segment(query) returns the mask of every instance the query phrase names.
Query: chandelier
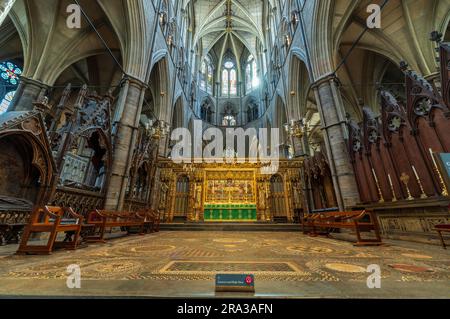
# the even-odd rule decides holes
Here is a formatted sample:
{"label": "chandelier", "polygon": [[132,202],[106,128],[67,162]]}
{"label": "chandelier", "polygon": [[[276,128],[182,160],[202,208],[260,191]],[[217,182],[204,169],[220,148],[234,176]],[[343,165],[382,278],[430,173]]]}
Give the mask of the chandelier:
{"label": "chandelier", "polygon": [[150,121],[146,123],[146,128],[147,134],[153,138],[158,140],[163,138],[167,136],[169,134],[170,130],[170,125],[167,123],[161,120],[154,121],[152,120],[148,120]]}
{"label": "chandelier", "polygon": [[304,121],[305,120],[302,119],[298,120],[292,120],[284,125],[284,128],[289,137],[296,138],[301,138],[304,136],[305,132],[305,126]]}

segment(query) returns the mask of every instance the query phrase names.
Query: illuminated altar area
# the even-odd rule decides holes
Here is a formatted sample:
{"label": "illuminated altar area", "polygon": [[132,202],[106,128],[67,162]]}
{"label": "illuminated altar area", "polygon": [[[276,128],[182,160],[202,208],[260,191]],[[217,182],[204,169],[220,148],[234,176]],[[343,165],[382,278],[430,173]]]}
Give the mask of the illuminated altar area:
{"label": "illuminated altar area", "polygon": [[265,166],[261,163],[240,163],[236,161],[232,163],[214,163],[176,164],[169,160],[160,160],[158,164],[159,187],[161,190],[154,202],[161,213],[165,222],[268,222],[279,220],[291,223],[305,206],[301,196],[303,189],[299,174],[302,164],[301,160],[280,161],[278,170],[271,174],[263,174],[261,169]]}
{"label": "illuminated altar area", "polygon": [[243,169],[239,170],[217,169],[204,169],[204,198],[203,203],[204,211],[203,216],[205,221],[257,221],[256,185],[256,169],[247,170]]}

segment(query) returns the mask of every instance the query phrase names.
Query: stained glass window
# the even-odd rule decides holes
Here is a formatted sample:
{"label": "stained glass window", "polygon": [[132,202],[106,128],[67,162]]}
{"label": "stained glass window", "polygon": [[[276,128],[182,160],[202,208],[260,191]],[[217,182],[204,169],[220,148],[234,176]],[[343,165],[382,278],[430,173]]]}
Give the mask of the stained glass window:
{"label": "stained glass window", "polygon": [[12,92],[8,92],[3,99],[0,105],[0,114],[5,113],[8,108],[11,102],[14,97],[15,93],[15,91],[10,91]]}
{"label": "stained glass window", "polygon": [[231,61],[227,61],[228,62],[225,62],[224,66],[226,67],[224,68],[230,69],[234,67],[234,63]]}
{"label": "stained glass window", "polygon": [[247,64],[246,69],[246,88],[247,92],[251,91],[252,87],[252,74],[251,65],[249,64]]}
{"label": "stained glass window", "polygon": [[212,62],[211,64],[211,60],[208,55],[204,60],[201,65],[200,73],[199,75],[200,79],[199,84],[200,82],[200,88],[210,94],[212,94],[213,88],[213,71],[214,73]]}
{"label": "stained glass window", "polygon": [[249,92],[253,89],[254,89],[258,87],[260,83],[258,75],[257,66],[256,60],[254,58],[251,54],[247,60],[246,71],[246,91]]}
{"label": "stained glass window", "polygon": [[19,77],[22,73],[22,70],[14,64],[10,62],[2,62],[4,63],[0,63],[0,75],[2,79],[12,85],[18,85],[19,81]]}
{"label": "stained glass window", "polygon": [[213,69],[211,65],[208,65],[207,85],[207,92],[211,94],[212,93],[213,81]]}
{"label": "stained glass window", "polygon": [[230,72],[230,94],[232,95],[236,95],[237,93],[237,77],[236,70],[232,69]]}
{"label": "stained glass window", "polygon": [[252,84],[253,88],[254,88],[258,87],[260,83],[258,75],[257,66],[257,64],[255,60],[252,63],[252,73],[253,71],[252,78]]}
{"label": "stained glass window", "polygon": [[200,87],[202,90],[206,90],[206,83],[205,79],[206,75],[206,70],[207,68],[205,60],[204,62],[202,62],[200,77]]}
{"label": "stained glass window", "polygon": [[229,74],[228,70],[224,69],[222,73],[222,94],[227,95],[229,94]]}
{"label": "stained glass window", "polygon": [[9,61],[5,61],[0,63],[0,114],[6,112],[12,100],[17,89],[18,85],[20,81],[20,75],[22,74],[22,70],[14,63]]}

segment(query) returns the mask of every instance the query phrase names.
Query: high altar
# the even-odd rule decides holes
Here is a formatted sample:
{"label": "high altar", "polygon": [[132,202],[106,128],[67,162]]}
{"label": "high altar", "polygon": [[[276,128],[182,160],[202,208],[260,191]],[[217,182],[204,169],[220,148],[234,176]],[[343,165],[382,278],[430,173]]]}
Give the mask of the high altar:
{"label": "high altar", "polygon": [[303,190],[300,177],[301,160],[280,161],[278,170],[270,174],[263,173],[263,163],[235,162],[230,164],[224,163],[176,164],[169,160],[160,160],[158,166],[159,180],[161,192],[159,192],[158,209],[163,213],[165,221],[170,222],[176,221],[207,222],[248,222],[281,220],[293,221],[298,213],[304,206],[301,195]]}

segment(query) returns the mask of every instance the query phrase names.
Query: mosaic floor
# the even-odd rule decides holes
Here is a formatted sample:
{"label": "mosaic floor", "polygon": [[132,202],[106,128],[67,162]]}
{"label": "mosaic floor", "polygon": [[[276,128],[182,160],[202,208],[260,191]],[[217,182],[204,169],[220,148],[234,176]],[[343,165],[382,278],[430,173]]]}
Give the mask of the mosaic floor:
{"label": "mosaic floor", "polygon": [[[431,245],[389,241],[386,245],[379,247],[354,247],[350,241],[306,236],[300,233],[228,232],[163,232],[144,236],[134,236],[111,240],[102,245],[93,245],[73,252],[59,251],[50,256],[14,256],[15,246],[0,247],[0,296],[40,295],[53,296],[128,296],[203,297],[214,296],[214,274],[219,273],[255,273],[256,296],[319,298],[347,298],[352,297],[375,298],[424,298],[428,297],[450,298],[450,251]],[[80,265],[82,284],[80,289],[67,289],[67,266]],[[381,289],[368,289],[369,265],[379,265],[381,272]]]}

